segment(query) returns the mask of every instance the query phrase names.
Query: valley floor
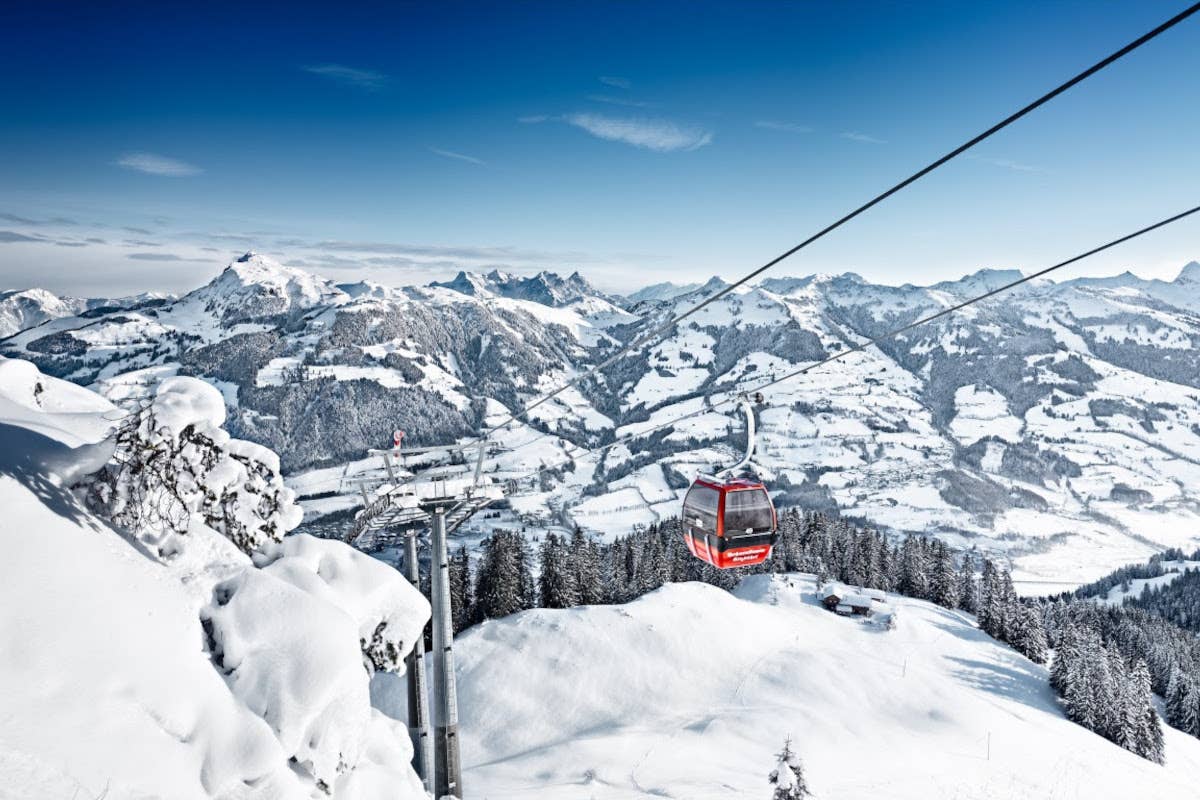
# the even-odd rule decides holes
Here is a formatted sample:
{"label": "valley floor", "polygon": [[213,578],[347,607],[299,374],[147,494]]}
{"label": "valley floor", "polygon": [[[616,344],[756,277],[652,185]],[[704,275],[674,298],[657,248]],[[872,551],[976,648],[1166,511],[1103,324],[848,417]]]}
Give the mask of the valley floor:
{"label": "valley floor", "polygon": [[469,629],[457,642],[465,786],[471,797],[570,800],[632,800],[636,798],[769,798],[766,777],[786,736],[802,758],[813,794],[822,800],[892,799],[999,800],[1031,798],[1194,798],[1200,781],[1200,741],[1165,727],[1167,765],[1150,764],[1066,720],[1047,684],[1047,671],[982,633],[968,615],[897,596],[898,626],[892,632],[827,612],[816,603],[812,576],[752,576],[732,595],[703,584],[674,584],[626,605],[531,611]]}

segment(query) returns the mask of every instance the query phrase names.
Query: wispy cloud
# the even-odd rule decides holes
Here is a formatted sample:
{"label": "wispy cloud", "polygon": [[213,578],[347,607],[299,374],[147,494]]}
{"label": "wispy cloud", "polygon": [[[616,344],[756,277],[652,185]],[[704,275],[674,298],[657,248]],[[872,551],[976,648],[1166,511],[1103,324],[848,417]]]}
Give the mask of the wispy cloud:
{"label": "wispy cloud", "polygon": [[626,78],[613,76],[601,76],[597,79],[603,84],[617,88],[627,90],[631,88],[632,84],[630,80]]}
{"label": "wispy cloud", "polygon": [[587,96],[590,101],[619,106],[641,108],[651,108],[656,107],[656,104],[646,101],[617,97],[609,95],[599,95],[594,94]]}
{"label": "wispy cloud", "polygon": [[657,152],[686,151],[695,150],[712,142],[713,134],[701,128],[685,126],[666,120],[615,118],[599,114],[576,113],[564,116],[564,121],[601,139],[620,142]]}
{"label": "wispy cloud", "polygon": [[535,124],[545,122],[551,118],[547,115],[528,115],[524,116],[518,117],[518,122],[524,124]]}
{"label": "wispy cloud", "polygon": [[994,166],[1019,172],[1034,173],[1041,173],[1046,171],[1039,167],[1008,159],[979,156],[971,154],[967,154],[967,158]]}
{"label": "wispy cloud", "polygon": [[199,174],[203,171],[195,166],[179,160],[151,153],[139,152],[141,153],[128,153],[120,157],[116,163],[120,166],[147,174],[168,177],[185,177]]}
{"label": "wispy cloud", "polygon": [[7,230],[0,230],[0,243],[36,242],[40,242],[45,241],[45,239]]}
{"label": "wispy cloud", "polygon": [[558,252],[533,250],[504,246],[449,246],[370,241],[334,240],[323,240],[307,245],[308,249],[319,251],[350,252],[394,255],[417,259],[429,258],[458,259],[477,261],[522,261],[555,263],[567,261],[585,261],[591,259],[587,254],[578,252]]}
{"label": "wispy cloud", "polygon": [[49,226],[53,225],[66,226],[73,226],[79,224],[76,220],[60,216],[57,216],[46,219],[34,219],[9,213],[0,213],[0,220],[23,225],[36,226]]}
{"label": "wispy cloud", "polygon": [[768,120],[761,120],[754,123],[755,127],[770,130],[800,134],[812,133],[815,129],[811,126],[797,123]]}
{"label": "wispy cloud", "polygon": [[841,138],[857,142],[871,144],[886,144],[886,141],[857,131],[848,131],[840,134]]}
{"label": "wispy cloud", "polygon": [[173,253],[160,253],[139,252],[127,254],[128,259],[143,261],[166,262],[210,262],[212,259],[186,257]]}
{"label": "wispy cloud", "polygon": [[332,64],[313,65],[301,67],[306,72],[326,78],[364,90],[372,91],[382,88],[387,79],[386,75],[378,72],[350,67],[345,65],[330,63]]}
{"label": "wispy cloud", "polygon": [[430,152],[441,157],[463,161],[478,165],[485,165],[486,162],[478,158],[468,155],[448,150],[432,147],[428,147]]}

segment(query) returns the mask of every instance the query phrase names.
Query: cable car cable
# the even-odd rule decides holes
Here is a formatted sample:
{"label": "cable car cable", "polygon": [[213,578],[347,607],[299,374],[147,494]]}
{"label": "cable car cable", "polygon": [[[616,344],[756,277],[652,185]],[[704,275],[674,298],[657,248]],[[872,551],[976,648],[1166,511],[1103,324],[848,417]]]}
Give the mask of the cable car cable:
{"label": "cable car cable", "polygon": [[501,422],[490,427],[464,447],[469,447],[513,422],[525,417],[529,412],[583,381],[600,373],[625,355],[658,340],[680,322],[692,316],[811,244],[815,242],[1013,123],[1180,23],[1200,10],[1199,1],[1163,23],[1114,52],[979,134],[934,161],[783,253],[770,260],[733,283],[644,335],[632,339],[599,364],[578,375],[516,412],[512,412]]}

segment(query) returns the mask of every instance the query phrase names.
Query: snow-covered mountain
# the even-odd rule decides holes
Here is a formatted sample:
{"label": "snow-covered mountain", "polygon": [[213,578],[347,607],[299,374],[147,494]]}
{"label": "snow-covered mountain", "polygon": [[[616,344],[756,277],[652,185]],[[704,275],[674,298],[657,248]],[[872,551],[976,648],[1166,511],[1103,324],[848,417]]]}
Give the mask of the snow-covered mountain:
{"label": "snow-covered mountain", "polygon": [[529,611],[474,627],[456,640],[465,786],[475,796],[558,800],[628,800],[657,797],[770,797],[767,775],[784,740],[790,737],[814,797],[973,800],[1072,797],[1112,800],[1128,797],[1189,798],[1200,780],[1200,741],[1166,727],[1166,766],[1153,765],[1067,720],[1047,683],[1047,671],[979,631],[972,617],[917,600],[888,596],[897,612],[896,629],[888,631],[830,613],[816,603],[814,579],[806,575],[758,575],[746,578],[732,594],[701,583],[670,584],[627,605]]}
{"label": "snow-covered mountain", "polygon": [[0,339],[51,320],[104,309],[113,310],[169,299],[169,295],[158,293],[147,293],[119,298],[93,298],[85,299],[70,297],[61,297],[40,287],[22,290],[0,291]]}
{"label": "snow-covered mountain", "polygon": [[[756,463],[781,503],[833,509],[896,531],[920,531],[1011,557],[1019,580],[1034,578],[1074,585],[1168,546],[1195,546],[1200,530],[1200,265],[1191,263],[1172,281],[1147,281],[1131,275],[1062,282],[1038,281],[773,388],[757,413],[761,435]],[[417,445],[466,436],[605,358],[615,347],[728,285],[716,278],[699,287],[662,288],[617,304],[579,277],[462,274],[448,283],[399,289],[366,283],[340,286],[249,253],[211,283],[173,302],[52,320],[5,341],[2,350],[120,401],[171,374],[198,375],[223,390],[235,434],[273,447],[306,495],[344,491],[344,477],[371,466],[360,457],[400,426]],[[744,437],[741,420],[705,406],[1013,279],[1018,272],[985,270],[930,287],[873,285],[855,274],[771,278],[715,301],[649,349],[618,360],[600,379],[566,391],[495,437],[496,450],[484,466],[498,477],[520,478],[511,511],[530,527],[575,523],[609,536],[675,514],[689,475],[732,460]],[[696,417],[594,456],[579,448],[638,433],[691,411]],[[314,500],[312,513],[343,505]],[[530,471],[562,465],[530,483]]]}
{"label": "snow-covered mountain", "polygon": [[6,337],[25,329],[38,325],[48,320],[77,314],[85,308],[84,304],[73,298],[61,298],[46,290],[38,288],[0,292],[0,338]]}
{"label": "snow-covered mountain", "polygon": [[576,271],[565,279],[551,272],[543,271],[532,277],[523,277],[494,270],[486,274],[460,272],[453,280],[446,282],[433,282],[429,286],[446,288],[470,295],[491,294],[512,299],[527,300],[551,306],[562,306],[585,298],[596,297],[601,294]]}
{"label": "snow-covered mountain", "polygon": [[[702,284],[697,283],[679,284],[671,282],[665,282],[650,285],[624,296],[626,306],[632,306],[642,302],[657,302],[670,300],[695,291],[701,288]],[[712,280],[720,281],[719,277]]]}

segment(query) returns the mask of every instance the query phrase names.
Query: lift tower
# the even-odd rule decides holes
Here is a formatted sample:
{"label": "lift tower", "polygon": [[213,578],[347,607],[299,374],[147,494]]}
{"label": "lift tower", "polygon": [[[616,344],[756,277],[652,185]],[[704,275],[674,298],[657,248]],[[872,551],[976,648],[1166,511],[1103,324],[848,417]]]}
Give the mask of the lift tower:
{"label": "lift tower", "polygon": [[421,703],[425,695],[423,641],[415,642],[414,651],[407,657],[410,733],[414,743],[414,766],[435,798],[462,798],[461,757],[457,727],[458,715],[453,653],[453,623],[449,578],[448,535],[468,520],[473,514],[503,496],[501,488],[482,475],[482,464],[487,442],[479,442],[473,477],[463,464],[447,473],[407,478],[399,465],[404,456],[420,454],[461,454],[461,447],[436,447],[372,450],[368,454],[382,456],[387,479],[372,500],[363,485],[364,506],[345,538],[360,549],[376,551],[396,544],[396,535],[409,531],[404,540],[406,568],[409,579],[419,586],[419,574],[416,553],[416,529],[429,525],[431,546],[432,678],[432,707],[435,724],[432,760],[427,759],[428,713]]}

